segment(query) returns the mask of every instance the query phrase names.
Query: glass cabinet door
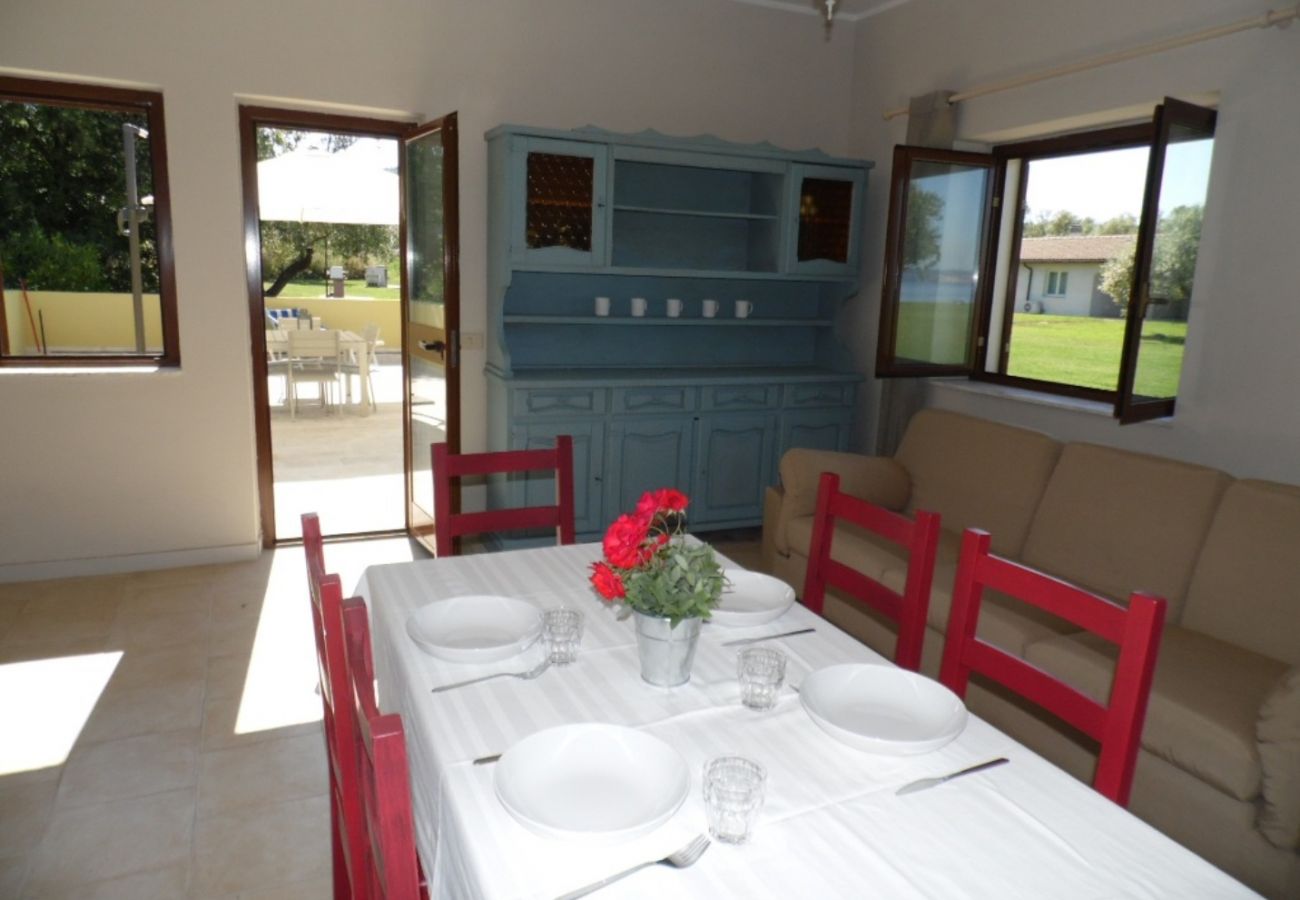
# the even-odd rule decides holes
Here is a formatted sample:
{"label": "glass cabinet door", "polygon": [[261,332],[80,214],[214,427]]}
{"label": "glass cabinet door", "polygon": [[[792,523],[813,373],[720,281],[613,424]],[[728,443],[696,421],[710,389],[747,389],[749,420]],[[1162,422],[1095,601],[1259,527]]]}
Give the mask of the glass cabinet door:
{"label": "glass cabinet door", "polygon": [[517,190],[515,224],[512,245],[516,258],[524,261],[574,265],[603,265],[605,240],[606,147],[601,145],[533,138],[527,138],[519,143],[516,162]]}
{"label": "glass cabinet door", "polygon": [[791,199],[794,227],[787,263],[787,271],[820,274],[856,272],[860,237],[860,215],[865,178],[863,171],[819,166],[794,165],[791,170],[793,194]]}

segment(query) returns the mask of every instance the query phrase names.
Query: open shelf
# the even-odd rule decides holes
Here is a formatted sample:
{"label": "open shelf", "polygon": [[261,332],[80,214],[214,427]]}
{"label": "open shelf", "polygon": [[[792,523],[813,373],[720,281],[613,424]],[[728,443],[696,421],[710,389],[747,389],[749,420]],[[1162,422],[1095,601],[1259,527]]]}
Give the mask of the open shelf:
{"label": "open shelf", "polygon": [[613,316],[603,317],[593,316],[519,315],[506,314],[502,320],[507,324],[553,325],[607,325],[630,326],[668,326],[672,327],[693,326],[772,327],[832,327],[833,320],[816,318],[761,318],[753,317],[738,319],[733,317],[721,318],[681,318]]}
{"label": "open shelf", "polygon": [[722,212],[683,208],[671,208],[651,206],[639,206],[620,204],[613,207],[616,212],[634,212],[667,215],[728,219],[763,220],[777,221],[778,216],[774,214],[747,212]]}

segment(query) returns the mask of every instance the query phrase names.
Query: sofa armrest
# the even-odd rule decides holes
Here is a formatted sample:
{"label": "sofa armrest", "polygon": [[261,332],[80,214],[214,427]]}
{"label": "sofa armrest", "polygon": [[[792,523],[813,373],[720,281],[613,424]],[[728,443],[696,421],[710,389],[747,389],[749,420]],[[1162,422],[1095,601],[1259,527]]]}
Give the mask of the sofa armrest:
{"label": "sofa armrest", "polygon": [[1263,776],[1263,804],[1259,817],[1259,829],[1276,847],[1292,850],[1300,849],[1300,668],[1292,668],[1278,683],[1261,708],[1257,726],[1257,738]]}
{"label": "sofa armrest", "polygon": [[821,472],[833,472],[841,477],[841,491],[895,511],[901,510],[907,503],[911,489],[911,480],[905,468],[890,457],[870,457],[838,452],[795,448],[786,452],[780,463],[780,475],[784,494],[775,521],[772,543],[777,552],[788,556],[787,526],[795,518],[812,515],[815,511]]}

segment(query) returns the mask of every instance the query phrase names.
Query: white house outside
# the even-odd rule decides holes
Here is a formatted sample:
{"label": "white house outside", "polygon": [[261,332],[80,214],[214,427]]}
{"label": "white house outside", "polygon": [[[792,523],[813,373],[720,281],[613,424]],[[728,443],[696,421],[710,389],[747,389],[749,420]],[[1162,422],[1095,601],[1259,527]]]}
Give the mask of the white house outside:
{"label": "white house outside", "polygon": [[1075,235],[1075,236],[1022,238],[1016,288],[1016,310],[1070,316],[1115,317],[1121,312],[1114,299],[1100,288],[1101,269],[1105,262],[1128,251],[1135,239],[1135,235]]}

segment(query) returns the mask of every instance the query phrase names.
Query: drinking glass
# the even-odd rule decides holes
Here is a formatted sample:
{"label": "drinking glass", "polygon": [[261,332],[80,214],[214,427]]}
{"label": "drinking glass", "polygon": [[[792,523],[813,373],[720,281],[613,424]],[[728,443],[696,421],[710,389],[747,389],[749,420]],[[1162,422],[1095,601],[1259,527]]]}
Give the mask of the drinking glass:
{"label": "drinking glass", "polygon": [[712,759],[704,766],[703,791],[710,835],[723,843],[740,844],[747,842],[764,799],[766,772],[760,764],[741,757],[728,756]]}
{"label": "drinking glass", "polygon": [[751,647],[740,651],[737,660],[737,675],[740,683],[742,704],[752,709],[765,710],[773,707],[783,683],[786,665],[786,656],[780,649],[765,647]]}
{"label": "drinking glass", "polygon": [[582,634],[583,616],[581,611],[564,607],[545,610],[543,617],[543,638],[547,645],[550,662],[555,665],[564,665],[575,662]]}

